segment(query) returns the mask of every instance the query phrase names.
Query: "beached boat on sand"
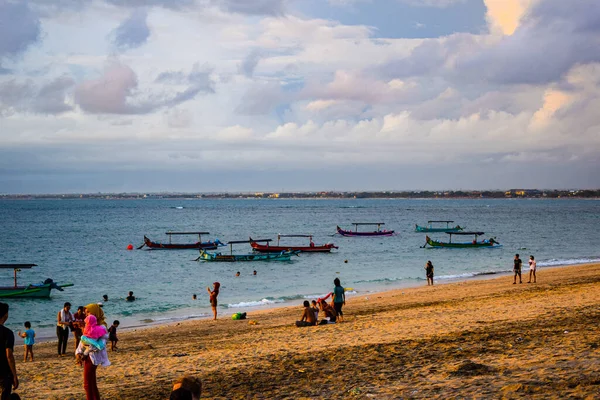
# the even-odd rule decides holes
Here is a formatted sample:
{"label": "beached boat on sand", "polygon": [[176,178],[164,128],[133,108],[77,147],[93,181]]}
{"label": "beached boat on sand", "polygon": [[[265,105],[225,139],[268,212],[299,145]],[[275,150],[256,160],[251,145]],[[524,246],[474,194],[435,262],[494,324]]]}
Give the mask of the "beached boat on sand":
{"label": "beached boat on sand", "polygon": [[38,265],[34,264],[0,264],[0,269],[14,269],[14,286],[0,287],[0,298],[49,298],[52,290],[55,289],[62,292],[64,287],[74,286],[72,283],[58,284],[51,279],[47,278],[44,282],[37,284],[32,284],[25,286],[18,286],[17,281],[17,273],[22,269],[29,269]]}
{"label": "beached boat on sand", "polygon": [[194,261],[225,262],[256,261],[290,261],[292,255],[298,255],[299,251],[290,251],[286,250],[278,253],[267,253],[237,254],[233,254],[233,244],[260,242],[268,242],[272,239],[263,239],[257,240],[232,241],[227,243],[230,247],[230,254],[214,253],[207,253],[204,249],[200,250],[200,256]]}
{"label": "beached boat on sand", "polygon": [[[315,245],[312,240],[313,236],[311,235],[284,235],[278,234],[277,239],[277,245],[272,247],[268,241],[266,245],[260,244],[250,238],[250,244],[254,251],[261,253],[279,253],[283,251],[317,252],[329,252],[333,249],[338,249],[338,247],[331,243],[329,243],[322,245]],[[279,240],[284,237],[298,237],[309,238],[309,246],[281,246]]]}
{"label": "beached boat on sand", "polygon": [[[484,232],[444,232],[450,236],[450,237],[448,242],[444,242],[433,240],[428,236],[426,236],[426,244],[422,247],[424,248],[428,245],[435,248],[495,248],[503,246],[494,239],[496,238],[491,238],[484,240],[478,241],[478,236],[484,235]],[[475,237],[471,242],[452,242],[452,235],[470,235]]]}
{"label": "beached boat on sand", "polygon": [[[144,235],[144,244],[138,247],[139,250],[145,246],[149,249],[153,250],[156,249],[176,250],[195,249],[193,250],[202,249],[215,250],[220,246],[224,246],[225,244],[216,239],[212,241],[201,242],[201,235],[206,235],[210,232],[172,232],[170,231],[165,233],[169,236],[169,243],[163,243],[151,241],[148,237]],[[172,243],[172,235],[198,235],[198,241],[194,243],[186,243],[184,244]]]}
{"label": "beached boat on sand", "polygon": [[[427,226],[421,226],[416,223],[415,232],[456,232],[463,231],[465,228],[458,225],[450,228],[449,224],[455,222],[448,220],[431,220],[427,222]],[[446,227],[433,227],[433,225],[438,223],[442,223],[440,224],[446,223]]]}
{"label": "beached boat on sand", "polygon": [[[337,233],[343,236],[352,237],[373,237],[394,236],[396,231],[390,230],[381,230],[381,226],[386,224],[382,222],[373,223],[363,222],[353,223],[355,230],[345,230],[337,226]],[[378,228],[374,231],[358,231],[358,226],[364,226],[367,225],[376,225]]]}

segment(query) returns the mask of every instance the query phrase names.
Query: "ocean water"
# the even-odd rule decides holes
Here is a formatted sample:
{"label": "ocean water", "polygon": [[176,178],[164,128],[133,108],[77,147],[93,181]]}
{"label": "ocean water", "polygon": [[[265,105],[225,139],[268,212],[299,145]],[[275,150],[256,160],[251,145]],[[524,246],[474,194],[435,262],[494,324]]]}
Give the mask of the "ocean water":
{"label": "ocean water", "polygon": [[[281,303],[300,304],[302,300],[320,296],[331,291],[336,276],[358,296],[374,291],[425,284],[424,265],[428,259],[434,263],[437,282],[511,271],[514,253],[520,253],[525,267],[529,254],[536,255],[542,280],[544,267],[600,261],[600,232],[600,200],[489,199],[463,200],[406,200],[402,199],[306,200],[229,199],[221,200],[182,199],[147,199],[139,200],[0,200],[0,263],[35,263],[39,266],[19,273],[19,284],[38,283],[47,278],[75,284],[61,292],[53,291],[51,299],[9,299],[10,316],[6,326],[19,330],[28,319],[41,337],[53,337],[57,313],[66,300],[76,306],[101,301],[104,293],[110,297],[104,308],[108,320],[120,319],[123,328],[208,316],[211,312],[206,287],[216,281],[221,282],[220,313],[225,315]],[[222,241],[267,238],[276,239],[277,234],[313,234],[315,244],[334,242],[340,248],[330,254],[302,254],[289,262],[212,263],[192,261],[198,256],[198,251],[126,250],[128,244],[141,245],[144,234],[156,241],[167,241],[167,230],[182,231],[210,231],[202,240],[218,238]],[[431,219],[452,220],[470,230],[485,231],[485,238],[494,237],[504,246],[497,249],[422,249],[426,234],[413,232],[415,224],[424,224]],[[396,230],[398,236],[381,238],[346,238],[335,234],[336,225],[350,229],[352,222],[386,222],[385,228]],[[12,270],[0,270],[0,285],[12,286]],[[233,247],[239,253],[251,251],[248,243]],[[130,289],[138,300],[128,304],[124,299]],[[306,243],[301,239],[290,238],[287,243]],[[177,241],[194,241],[194,237],[178,237]],[[445,234],[431,233],[432,237],[445,239]],[[198,294],[198,300],[192,300],[192,294]]]}

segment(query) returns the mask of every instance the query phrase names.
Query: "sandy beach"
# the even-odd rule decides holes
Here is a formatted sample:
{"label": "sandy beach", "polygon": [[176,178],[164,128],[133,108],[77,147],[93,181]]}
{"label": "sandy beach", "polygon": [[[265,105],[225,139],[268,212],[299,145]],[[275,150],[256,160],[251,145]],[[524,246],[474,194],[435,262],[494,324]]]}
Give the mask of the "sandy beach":
{"label": "sandy beach", "polygon": [[[505,276],[487,280],[475,280],[349,297],[345,309],[345,323],[297,329],[294,324],[301,314],[301,306],[252,312],[247,320],[235,321],[225,317],[219,321],[201,320],[120,332],[119,352],[108,352],[113,366],[98,368],[98,385],[103,399],[168,399],[172,382],[184,373],[200,376],[204,385],[202,398],[226,399],[257,398],[265,399],[342,398],[388,399],[399,398],[563,398],[600,399],[600,263],[539,270],[537,284],[512,284],[512,277]],[[21,387],[16,391],[25,399],[83,399],[82,370],[71,357],[56,357],[55,341],[35,345],[36,362],[23,363],[23,346],[17,346],[15,352]]]}

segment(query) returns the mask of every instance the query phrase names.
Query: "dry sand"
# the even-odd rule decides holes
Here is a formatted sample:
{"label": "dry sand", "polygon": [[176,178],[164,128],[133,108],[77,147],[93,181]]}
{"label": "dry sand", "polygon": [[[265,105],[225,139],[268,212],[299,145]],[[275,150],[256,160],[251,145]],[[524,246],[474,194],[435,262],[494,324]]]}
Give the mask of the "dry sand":
{"label": "dry sand", "polygon": [[[228,399],[257,398],[261,399],[364,398],[382,399],[411,398],[475,399],[552,398],[600,399],[600,329],[600,263],[540,270],[537,284],[512,285],[512,277],[501,277],[489,280],[475,280],[350,297],[345,307],[346,321],[338,324],[297,329],[292,323],[301,315],[301,306],[253,312],[247,320],[193,321],[120,333],[119,352],[108,353],[113,366],[98,368],[99,387],[103,399],[168,399],[172,382],[183,374],[198,375],[204,381],[203,398]],[[21,386],[17,392],[25,399],[84,399],[81,370],[71,357],[57,358],[54,342],[35,345],[36,362],[22,363],[22,346],[15,350]]]}

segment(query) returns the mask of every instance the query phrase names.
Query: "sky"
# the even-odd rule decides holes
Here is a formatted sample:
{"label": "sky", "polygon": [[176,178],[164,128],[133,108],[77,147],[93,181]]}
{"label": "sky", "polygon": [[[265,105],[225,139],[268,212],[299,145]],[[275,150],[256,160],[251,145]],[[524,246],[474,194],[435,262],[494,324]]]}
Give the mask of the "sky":
{"label": "sky", "polygon": [[0,0],[0,194],[163,192],[462,190],[525,188],[555,189],[600,188],[600,8],[595,0],[14,0]]}

